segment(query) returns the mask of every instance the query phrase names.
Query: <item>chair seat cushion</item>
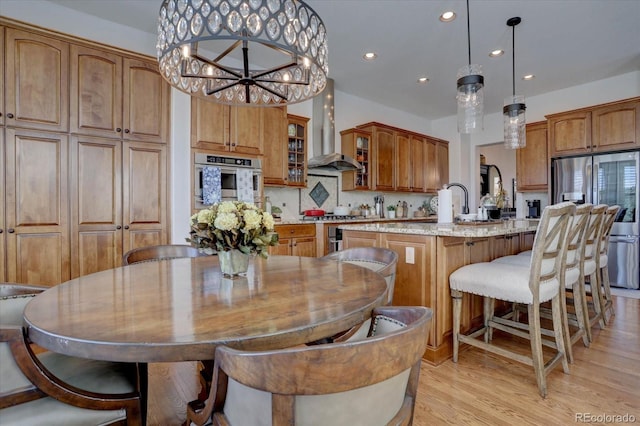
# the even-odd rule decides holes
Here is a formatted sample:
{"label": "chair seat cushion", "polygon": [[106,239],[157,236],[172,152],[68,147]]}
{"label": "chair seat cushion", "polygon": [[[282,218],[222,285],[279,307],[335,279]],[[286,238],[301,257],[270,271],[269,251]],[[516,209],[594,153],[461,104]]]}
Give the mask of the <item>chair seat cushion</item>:
{"label": "chair seat cushion", "polygon": [[588,276],[596,272],[596,261],[592,259],[590,259],[584,261],[583,271],[585,276]]}
{"label": "chair seat cushion", "polygon": [[[530,265],[531,257],[529,256],[519,254],[517,255],[513,255],[500,257],[493,260],[492,263],[496,263],[509,264],[519,266],[529,267]],[[565,272],[565,288],[572,288],[573,284],[575,284],[579,278],[580,272],[579,267],[574,267],[570,268],[567,268]]]}
{"label": "chair seat cushion", "polygon": [[599,268],[603,268],[603,267],[607,266],[608,262],[608,255],[606,254],[600,254],[600,256],[598,258],[598,264]]}
{"label": "chair seat cushion", "polygon": [[[453,272],[449,277],[450,289],[512,302],[533,304],[533,296],[529,287],[530,267],[526,266],[495,262],[483,262],[464,266]],[[559,291],[559,283],[557,278],[540,282],[540,302],[544,302],[553,298]]]}

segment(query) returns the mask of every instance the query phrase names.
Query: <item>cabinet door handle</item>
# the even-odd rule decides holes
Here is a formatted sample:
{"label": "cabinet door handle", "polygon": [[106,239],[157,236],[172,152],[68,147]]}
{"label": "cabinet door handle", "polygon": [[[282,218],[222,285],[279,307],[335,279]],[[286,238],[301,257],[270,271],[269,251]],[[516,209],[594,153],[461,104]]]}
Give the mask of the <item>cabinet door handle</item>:
{"label": "cabinet door handle", "polygon": [[115,227],[117,228],[115,229],[119,230],[123,228],[121,227],[123,226],[119,225]]}
{"label": "cabinet door handle", "polygon": [[14,114],[10,113],[8,113],[7,116],[9,119],[13,119],[14,118]]}
{"label": "cabinet door handle", "polygon": [[469,241],[465,243],[467,246],[473,246],[476,244],[473,242]]}
{"label": "cabinet door handle", "polygon": [[3,229],[0,229],[0,234],[4,233],[3,232]]}
{"label": "cabinet door handle", "polygon": [[129,129],[125,129],[124,131],[126,134],[130,133],[130,130]]}
{"label": "cabinet door handle", "polygon": [[116,132],[120,133],[122,130],[121,128],[116,128]]}
{"label": "cabinet door handle", "polygon": [[129,228],[128,224],[127,226],[126,224],[124,227],[125,230],[128,230]]}
{"label": "cabinet door handle", "polygon": [[12,228],[10,228],[6,231],[8,231],[8,233],[13,233],[16,231]]}

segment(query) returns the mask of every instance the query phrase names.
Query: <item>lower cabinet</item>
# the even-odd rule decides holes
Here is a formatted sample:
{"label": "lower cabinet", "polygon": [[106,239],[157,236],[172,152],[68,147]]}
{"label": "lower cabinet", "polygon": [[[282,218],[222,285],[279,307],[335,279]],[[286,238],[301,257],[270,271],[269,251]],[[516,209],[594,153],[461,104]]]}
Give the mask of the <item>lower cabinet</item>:
{"label": "lower cabinet", "polygon": [[287,224],[285,225],[275,225],[275,231],[279,237],[279,244],[276,246],[269,247],[269,255],[287,255],[309,257],[316,257],[316,228],[315,224]]}
{"label": "lower cabinet", "polygon": [[70,171],[71,191],[71,274],[72,278],[120,266],[123,253],[134,248],[167,243],[166,146],[152,143],[122,141],[100,138],[73,136],[71,144],[71,167]]}
{"label": "lower cabinet", "polygon": [[[468,264],[491,261],[494,257],[511,254],[531,248],[535,232],[528,232],[503,236],[471,238],[370,232],[351,230],[343,230],[343,248],[364,247],[385,247],[398,253],[398,262],[393,301],[393,305],[418,305],[428,307],[435,311],[425,353],[423,359],[438,365],[452,356],[452,337],[453,315],[449,283],[449,277],[452,272]],[[483,322],[483,298],[479,296],[464,295],[461,324],[463,332],[478,328]],[[496,301],[496,309],[505,311],[511,307],[505,302]]]}

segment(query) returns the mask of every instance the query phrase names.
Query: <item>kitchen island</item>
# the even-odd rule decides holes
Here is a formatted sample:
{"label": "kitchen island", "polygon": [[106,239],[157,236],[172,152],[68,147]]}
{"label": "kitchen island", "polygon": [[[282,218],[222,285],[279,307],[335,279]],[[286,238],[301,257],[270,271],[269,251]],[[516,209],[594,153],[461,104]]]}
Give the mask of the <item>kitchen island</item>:
{"label": "kitchen island", "polygon": [[[427,349],[423,358],[430,363],[439,364],[452,356],[452,306],[448,278],[453,271],[467,264],[489,261],[498,257],[517,253],[532,248],[538,220],[507,220],[498,222],[458,224],[416,223],[387,223],[347,224],[340,226],[343,232],[343,248],[360,247],[384,247],[395,251],[398,255],[398,262],[393,301],[393,305],[402,306],[422,305],[431,308],[434,313]],[[482,324],[483,301],[479,296],[465,295],[463,301],[462,328],[463,333]],[[496,309],[506,310],[510,307],[496,300]]]}

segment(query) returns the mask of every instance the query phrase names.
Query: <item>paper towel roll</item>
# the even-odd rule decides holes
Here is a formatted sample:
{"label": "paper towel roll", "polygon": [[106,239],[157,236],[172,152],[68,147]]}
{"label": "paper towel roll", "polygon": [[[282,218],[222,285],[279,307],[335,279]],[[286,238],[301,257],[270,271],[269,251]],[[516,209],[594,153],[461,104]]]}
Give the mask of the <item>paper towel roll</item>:
{"label": "paper towel roll", "polygon": [[452,191],[448,189],[438,190],[438,208],[437,217],[438,223],[453,223],[453,212]]}

